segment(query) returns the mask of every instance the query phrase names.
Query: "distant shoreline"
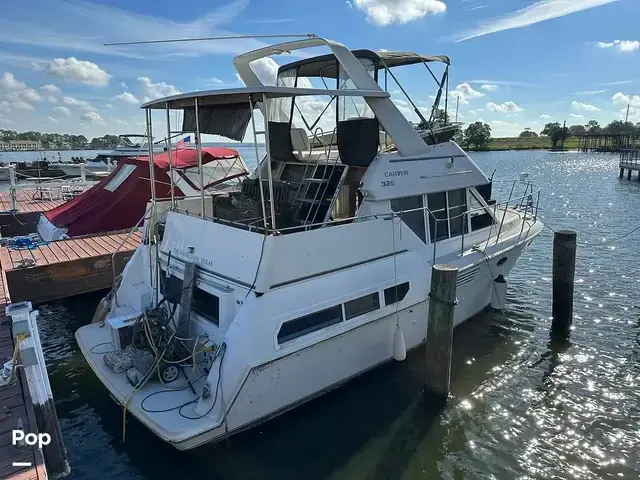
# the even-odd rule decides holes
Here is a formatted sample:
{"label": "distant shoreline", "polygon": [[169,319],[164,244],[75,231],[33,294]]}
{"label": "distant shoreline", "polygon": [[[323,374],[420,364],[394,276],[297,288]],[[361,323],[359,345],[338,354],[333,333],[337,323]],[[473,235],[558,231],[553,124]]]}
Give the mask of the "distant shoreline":
{"label": "distant shoreline", "polygon": [[[547,137],[524,138],[518,137],[505,137],[501,138],[491,138],[487,147],[477,148],[467,147],[466,150],[475,152],[484,151],[498,151],[521,150],[552,150],[552,145],[551,140]],[[579,144],[579,139],[576,137],[569,137],[564,144],[564,151],[577,151]]]}

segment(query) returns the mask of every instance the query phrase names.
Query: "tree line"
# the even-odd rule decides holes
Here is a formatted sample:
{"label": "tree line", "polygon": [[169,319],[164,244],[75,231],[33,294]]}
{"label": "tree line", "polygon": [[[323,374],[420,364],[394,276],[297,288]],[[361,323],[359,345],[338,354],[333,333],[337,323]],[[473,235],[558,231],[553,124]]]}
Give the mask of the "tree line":
{"label": "tree line", "polygon": [[34,131],[22,132],[18,132],[11,130],[4,130],[0,129],[0,141],[8,142],[11,140],[24,140],[39,141],[43,149],[63,149],[70,148],[76,150],[80,150],[89,148],[94,149],[113,149],[119,145],[121,139],[116,135],[105,135],[101,137],[95,137],[90,141],[83,135],[78,135],[51,133],[43,133]]}

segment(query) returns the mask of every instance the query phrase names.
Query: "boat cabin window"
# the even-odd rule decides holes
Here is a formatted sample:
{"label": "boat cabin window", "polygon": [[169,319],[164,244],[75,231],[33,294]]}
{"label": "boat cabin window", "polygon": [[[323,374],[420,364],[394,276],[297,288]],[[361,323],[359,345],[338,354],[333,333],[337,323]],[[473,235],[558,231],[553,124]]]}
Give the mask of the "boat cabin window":
{"label": "boat cabin window", "polygon": [[[196,286],[193,290],[192,302],[192,306],[191,310],[198,315],[219,327],[220,307],[219,297],[204,290]],[[183,280],[173,275],[166,277],[166,273],[161,271],[160,286],[160,293],[169,303],[180,304],[183,288]]]}
{"label": "boat cabin window", "polygon": [[113,193],[133,172],[136,168],[136,165],[127,164],[123,164],[115,175],[103,188]]}
{"label": "boat cabin window", "polygon": [[376,310],[380,308],[379,292],[376,292],[371,294],[363,296],[353,300],[344,303],[346,320],[354,318]]}
{"label": "boat cabin window", "polygon": [[480,201],[473,190],[469,189],[468,192],[468,202],[471,231],[476,231],[491,226],[494,221],[492,215]]}
{"label": "boat cabin window", "polygon": [[285,343],[304,335],[341,322],[343,321],[342,310],[341,304],[283,323],[278,333],[277,338],[279,344]]}
{"label": "boat cabin window", "polygon": [[394,212],[403,212],[401,215],[402,220],[422,241],[426,243],[426,230],[424,218],[425,213],[424,210],[423,197],[422,195],[416,196],[393,199],[390,202],[391,210]]}
{"label": "boat cabin window", "polygon": [[220,312],[219,297],[196,287],[193,292],[192,303],[192,311],[216,325],[219,325],[219,314]]}
{"label": "boat cabin window", "polygon": [[402,301],[406,296],[409,290],[410,286],[409,282],[404,282],[404,283],[394,286],[388,288],[384,290],[385,305],[387,306]]}
{"label": "boat cabin window", "polygon": [[427,195],[427,202],[430,213],[429,216],[429,225],[431,238],[433,242],[455,237],[460,235],[468,233],[467,208],[467,204],[466,189],[459,189],[446,192],[440,192]]}

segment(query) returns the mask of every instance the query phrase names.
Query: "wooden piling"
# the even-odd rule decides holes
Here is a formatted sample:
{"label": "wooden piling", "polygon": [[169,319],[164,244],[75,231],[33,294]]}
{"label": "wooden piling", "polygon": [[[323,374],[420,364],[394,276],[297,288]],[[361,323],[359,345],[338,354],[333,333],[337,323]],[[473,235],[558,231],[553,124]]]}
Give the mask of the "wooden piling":
{"label": "wooden piling", "polygon": [[630,169],[628,169],[627,174],[627,180],[631,180],[632,172],[632,170]]}
{"label": "wooden piling", "polygon": [[450,383],[454,314],[456,299],[456,291],[458,268],[452,265],[434,265],[432,268],[429,298],[428,323],[426,342],[426,366],[425,393],[435,401],[441,404],[446,403],[450,388]]}
{"label": "wooden piling", "polygon": [[624,168],[620,168],[620,171],[619,178],[622,179],[624,175]]}
{"label": "wooden piling", "polygon": [[552,296],[553,298],[552,313],[553,318],[552,325],[553,330],[565,330],[570,328],[572,323],[573,307],[573,299],[577,235],[575,231],[565,230],[554,232],[553,249],[553,271],[552,275],[553,279]]}

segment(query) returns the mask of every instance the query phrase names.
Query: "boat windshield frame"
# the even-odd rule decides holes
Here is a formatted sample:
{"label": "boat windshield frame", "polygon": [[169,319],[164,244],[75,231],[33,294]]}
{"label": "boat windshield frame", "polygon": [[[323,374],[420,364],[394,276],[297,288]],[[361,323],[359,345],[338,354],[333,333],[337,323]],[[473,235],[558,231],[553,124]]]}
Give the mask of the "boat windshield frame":
{"label": "boat windshield frame", "polygon": [[[308,96],[359,97],[368,103],[370,99],[390,99],[390,94],[382,90],[345,89],[335,90],[265,86],[250,87],[194,92],[174,95],[147,102],[141,106],[146,115],[146,129],[149,145],[153,144],[152,110],[166,110],[167,147],[171,184],[171,209],[176,210],[173,180],[173,154],[170,139],[189,133],[194,133],[200,179],[200,185],[204,184],[202,162],[201,134],[223,134],[219,131],[207,130],[208,125],[203,125],[203,121],[208,122],[206,116],[213,118],[216,106],[225,111],[222,119],[237,122],[231,127],[233,132],[244,136],[251,122],[257,165],[257,172],[263,223],[265,234],[277,231],[275,208],[274,203],[267,199],[274,199],[273,175],[270,161],[266,162],[267,179],[262,178],[261,160],[258,148],[258,135],[264,135],[266,150],[266,160],[272,159],[269,130],[270,118],[270,101],[285,98],[292,98]],[[151,146],[149,152],[151,195],[152,209],[157,201],[155,189],[154,160],[154,152]],[[183,127],[173,126],[179,130],[171,130],[171,110],[183,111]],[[200,216],[205,219],[205,190],[200,188]],[[255,109],[261,112],[264,127],[260,130],[256,129]],[[187,125],[185,118],[187,113],[192,117]],[[268,194],[264,190],[264,179],[268,185]],[[289,116],[289,128],[292,123]],[[249,118],[245,117],[248,110]]]}

